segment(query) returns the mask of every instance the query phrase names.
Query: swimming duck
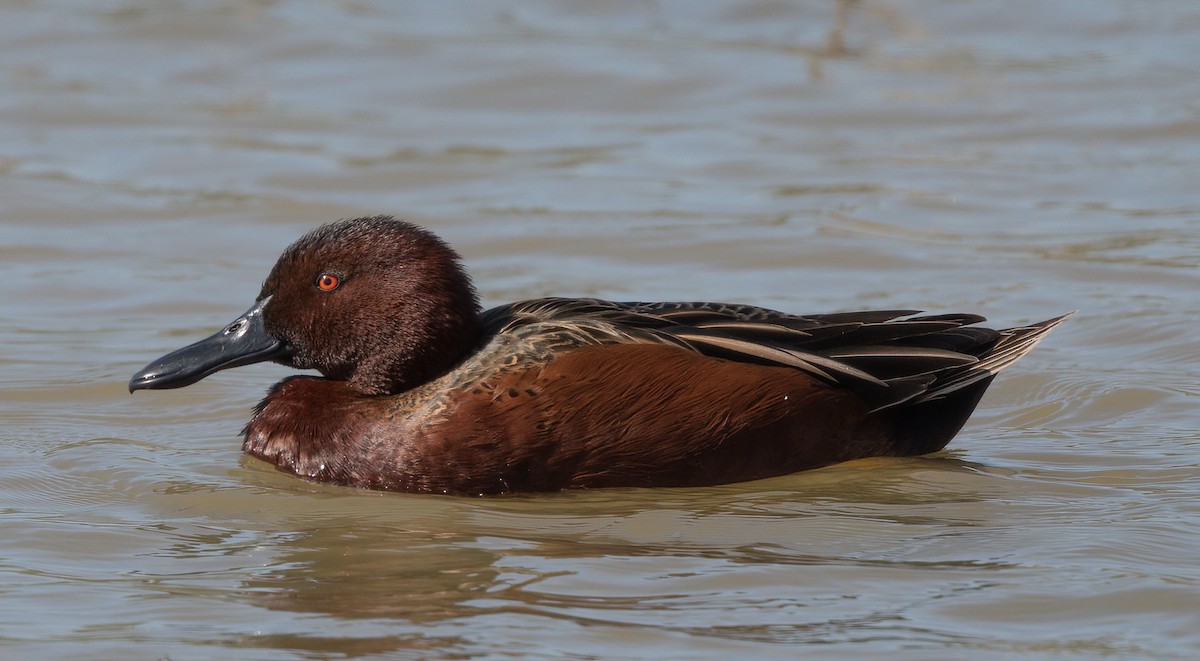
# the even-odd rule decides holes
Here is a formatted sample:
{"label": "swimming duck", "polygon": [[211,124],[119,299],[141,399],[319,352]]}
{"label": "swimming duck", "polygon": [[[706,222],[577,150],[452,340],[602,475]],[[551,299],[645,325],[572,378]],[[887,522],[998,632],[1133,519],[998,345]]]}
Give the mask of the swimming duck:
{"label": "swimming duck", "polygon": [[155,360],[132,377],[129,391],[184,387],[220,370],[265,361],[321,372],[321,376],[290,376],[272,387],[243,431],[243,451],[308,480],[379,490],[473,494],[546,491],[585,487],[663,487],[713,485],[782,475],[862,457],[922,455],[942,449],[962,427],[996,374],[1031,350],[1063,317],[1001,331],[972,325],[985,319],[975,314],[920,315],[916,310],[891,310],[795,315],[749,305],[693,302],[618,302],[580,298],[545,298],[515,302],[484,311],[455,251],[430,231],[387,215],[345,220],[319,227],[287,248],[267,277],[253,306],[214,335]]}

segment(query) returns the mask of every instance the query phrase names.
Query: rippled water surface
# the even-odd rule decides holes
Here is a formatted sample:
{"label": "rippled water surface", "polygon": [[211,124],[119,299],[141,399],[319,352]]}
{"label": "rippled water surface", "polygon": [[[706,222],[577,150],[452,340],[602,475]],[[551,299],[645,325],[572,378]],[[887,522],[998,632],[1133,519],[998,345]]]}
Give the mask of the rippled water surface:
{"label": "rippled water surface", "polygon": [[[108,1],[89,3],[0,0],[0,333],[0,657],[76,659],[505,658],[1194,658],[1200,648],[1200,337],[1200,6],[1191,1],[933,2],[699,2],[481,3]],[[321,221],[389,212],[429,225],[462,251],[487,304],[546,294],[743,301],[807,313],[883,306],[983,313],[1005,326],[1081,311],[997,382],[949,451],[923,458],[866,460],[762,482],[683,490],[614,490],[486,499],[380,494],[307,484],[240,455],[238,433],[252,405],[286,369],[262,365],[222,373],[184,390],[127,394],[126,379],[152,358],[208,333],[248,307],[280,249]]]}

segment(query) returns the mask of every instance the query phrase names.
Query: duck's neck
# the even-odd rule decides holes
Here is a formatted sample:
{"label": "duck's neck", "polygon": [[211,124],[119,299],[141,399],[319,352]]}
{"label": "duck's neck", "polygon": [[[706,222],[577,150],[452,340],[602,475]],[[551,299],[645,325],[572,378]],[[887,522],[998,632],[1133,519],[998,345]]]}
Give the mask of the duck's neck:
{"label": "duck's neck", "polygon": [[396,336],[379,338],[359,360],[352,372],[344,377],[349,386],[363,395],[397,394],[431,381],[449,372],[477,347],[483,335],[483,327],[476,307],[463,305],[435,310],[406,312],[419,326],[409,326]]}

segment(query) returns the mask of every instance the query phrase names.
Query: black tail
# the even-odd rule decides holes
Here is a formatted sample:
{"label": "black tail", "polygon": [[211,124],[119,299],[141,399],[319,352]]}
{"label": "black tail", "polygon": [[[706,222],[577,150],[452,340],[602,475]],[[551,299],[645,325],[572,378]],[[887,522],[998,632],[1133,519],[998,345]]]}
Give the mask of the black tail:
{"label": "black tail", "polygon": [[998,372],[1016,361],[1030,351],[1051,330],[1067,317],[1069,314],[1027,326],[1002,330],[999,337],[992,346],[977,355],[979,361],[960,370],[950,370],[936,379],[924,393],[900,405],[879,412],[892,424],[896,454],[905,456],[931,453],[943,449],[964,425]]}
{"label": "black tail", "polygon": [[892,426],[895,454],[902,456],[913,456],[931,453],[943,449],[965,424],[995,376],[991,375],[977,381],[942,398],[922,401],[911,405],[894,408],[881,412]]}

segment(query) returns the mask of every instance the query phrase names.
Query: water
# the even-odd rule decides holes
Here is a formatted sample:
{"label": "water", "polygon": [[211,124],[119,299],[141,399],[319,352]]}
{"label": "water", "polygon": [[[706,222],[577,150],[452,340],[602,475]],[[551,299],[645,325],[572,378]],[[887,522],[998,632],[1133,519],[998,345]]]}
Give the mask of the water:
{"label": "water", "polygon": [[[1200,647],[1200,469],[1198,463],[1200,205],[1195,184],[1200,165],[1200,9],[1193,2],[860,2],[836,3],[636,2],[490,4],[350,2],[31,2],[0,1],[0,251],[5,268],[0,317],[0,657],[76,659],[507,658],[1193,658]],[[260,365],[222,373],[184,390],[127,394],[125,380],[150,359],[207,334],[246,308],[279,251],[302,232],[333,218],[391,212],[428,225],[460,248],[487,303],[544,295],[744,301],[807,313],[883,306],[983,313],[1002,326],[1081,311],[998,381],[949,451],[920,459],[872,459],[756,483],[687,490],[614,490],[486,499],[377,494],[304,483],[240,455],[238,432],[252,404],[286,369]]]}

